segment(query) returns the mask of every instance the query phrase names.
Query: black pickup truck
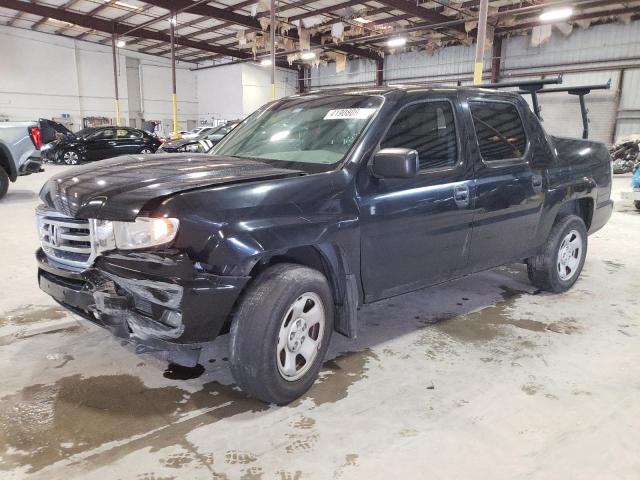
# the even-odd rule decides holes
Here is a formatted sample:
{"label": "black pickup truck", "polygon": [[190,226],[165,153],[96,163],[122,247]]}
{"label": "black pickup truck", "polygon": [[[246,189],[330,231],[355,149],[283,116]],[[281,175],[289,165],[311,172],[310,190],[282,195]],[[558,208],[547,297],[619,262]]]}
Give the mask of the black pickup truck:
{"label": "black pickup truck", "polygon": [[585,260],[588,235],[601,228],[611,216],[611,167],[607,148],[598,142],[550,137],[520,95],[485,89],[459,88],[395,87],[312,92],[271,103],[247,118],[210,153],[122,157],[73,170],[50,179],[43,188],[37,215],[42,248],[37,251],[39,286],[67,308],[133,342],[139,352],[153,352],[183,366],[196,366],[201,348],[221,333],[230,332],[230,365],[239,387],[266,401],[284,405],[303,394],[315,381],[333,331],[355,338],[358,306],[512,262],[526,262],[532,284],[549,291],[564,292],[576,282]]}

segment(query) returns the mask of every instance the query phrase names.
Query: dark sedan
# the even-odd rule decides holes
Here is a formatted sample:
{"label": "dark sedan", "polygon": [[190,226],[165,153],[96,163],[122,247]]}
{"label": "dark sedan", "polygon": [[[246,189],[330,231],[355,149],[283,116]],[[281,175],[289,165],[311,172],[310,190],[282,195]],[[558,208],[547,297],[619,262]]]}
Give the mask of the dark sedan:
{"label": "dark sedan", "polygon": [[93,161],[130,154],[147,154],[154,153],[162,142],[154,136],[141,130],[127,127],[100,127],[98,128],[86,128],[74,134],[68,134],[63,137],[44,146],[42,150],[42,155],[47,161],[62,162],[71,165],[77,164],[82,161]]}

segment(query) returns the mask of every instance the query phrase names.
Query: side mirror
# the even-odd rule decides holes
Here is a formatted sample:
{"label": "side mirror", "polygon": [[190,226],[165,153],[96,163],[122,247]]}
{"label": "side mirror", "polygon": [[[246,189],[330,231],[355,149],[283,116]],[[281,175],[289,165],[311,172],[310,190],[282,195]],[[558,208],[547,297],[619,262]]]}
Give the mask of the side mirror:
{"label": "side mirror", "polygon": [[386,148],[378,151],[374,156],[371,168],[372,174],[378,178],[411,178],[416,176],[419,170],[419,156],[416,150],[404,148]]}

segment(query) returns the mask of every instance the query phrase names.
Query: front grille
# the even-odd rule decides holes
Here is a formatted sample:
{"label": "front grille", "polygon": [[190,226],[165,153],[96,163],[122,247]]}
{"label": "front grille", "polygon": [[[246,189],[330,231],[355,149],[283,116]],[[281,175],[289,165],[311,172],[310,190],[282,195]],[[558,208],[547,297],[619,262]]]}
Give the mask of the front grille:
{"label": "front grille", "polygon": [[95,257],[95,250],[92,240],[93,236],[91,223],[87,220],[77,219],[67,217],[54,210],[41,206],[36,209],[39,236],[43,251],[51,259],[65,265],[78,268],[85,268],[91,265]]}

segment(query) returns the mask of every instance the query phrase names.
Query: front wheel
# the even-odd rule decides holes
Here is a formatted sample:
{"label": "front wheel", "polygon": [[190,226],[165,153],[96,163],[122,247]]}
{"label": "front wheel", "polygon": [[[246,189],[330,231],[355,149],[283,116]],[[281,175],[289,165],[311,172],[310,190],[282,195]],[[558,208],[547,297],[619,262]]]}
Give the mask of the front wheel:
{"label": "front wheel", "polygon": [[587,250],[588,235],[584,222],[580,217],[573,215],[561,217],[557,220],[541,253],[527,260],[527,267],[529,279],[533,285],[541,289],[557,293],[567,291],[577,280],[583,267]]}
{"label": "front wheel", "polygon": [[266,402],[284,405],[300,397],[312,386],[322,365],[333,329],[334,305],[331,291],[325,276],[316,270],[293,264],[278,264],[262,272],[251,285],[240,305],[231,326],[231,352],[230,365],[235,380],[244,391]]}
{"label": "front wheel", "polygon": [[639,210],[640,210],[640,200],[635,200],[634,203],[635,208]]}
{"label": "front wheel", "polygon": [[68,165],[76,165],[80,162],[80,158],[78,152],[74,150],[69,150],[64,153],[62,158],[64,163]]}
{"label": "front wheel", "polygon": [[10,181],[8,176],[5,170],[0,166],[0,199],[2,199],[6,194],[7,193]]}
{"label": "front wheel", "polygon": [[150,154],[154,153],[153,150],[147,147],[144,147],[140,152],[140,154]]}

